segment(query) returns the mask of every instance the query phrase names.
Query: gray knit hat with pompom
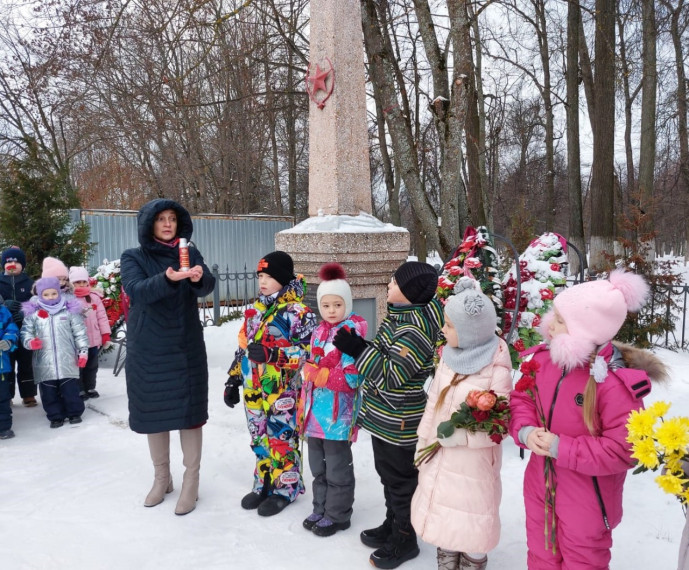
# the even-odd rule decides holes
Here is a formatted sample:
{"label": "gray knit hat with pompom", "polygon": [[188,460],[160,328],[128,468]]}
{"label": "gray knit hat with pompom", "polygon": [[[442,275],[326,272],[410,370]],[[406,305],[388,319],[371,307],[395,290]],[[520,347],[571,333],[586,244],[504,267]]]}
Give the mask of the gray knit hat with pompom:
{"label": "gray knit hat with pompom", "polygon": [[477,372],[492,362],[499,340],[495,333],[497,325],[497,317],[494,305],[487,296],[477,289],[477,281],[467,277],[462,277],[456,283],[454,289],[455,294],[450,297],[445,307],[445,312],[457,332],[459,348],[445,346],[443,350],[443,359],[452,370],[461,374],[469,374]]}

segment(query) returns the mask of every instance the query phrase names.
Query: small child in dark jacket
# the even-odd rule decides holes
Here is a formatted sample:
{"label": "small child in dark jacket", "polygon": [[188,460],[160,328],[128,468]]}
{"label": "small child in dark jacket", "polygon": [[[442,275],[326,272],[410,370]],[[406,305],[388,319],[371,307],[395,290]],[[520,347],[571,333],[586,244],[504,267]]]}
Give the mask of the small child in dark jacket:
{"label": "small child in dark jacket", "polygon": [[365,378],[362,404],[357,424],[372,435],[374,465],[384,487],[386,519],[378,528],[364,530],[360,535],[361,541],[368,546],[376,549],[370,556],[371,565],[380,568],[394,568],[419,554],[416,535],[411,523],[411,501],[417,485],[418,473],[414,465],[415,448],[417,441],[417,429],[425,409],[426,399],[424,384],[432,373],[436,341],[443,323],[443,308],[434,296],[438,281],[437,271],[429,264],[413,261],[402,264],[395,272],[388,287],[388,314],[382,323],[372,343],[368,343],[353,331],[339,330],[334,339],[334,347],[355,358],[355,365]]}
{"label": "small child in dark jacket", "polygon": [[10,375],[11,369],[11,362],[10,355],[16,348],[19,335],[19,331],[17,326],[14,322],[10,311],[4,306],[0,304],[0,439],[8,439],[14,437],[14,433],[12,429],[11,395],[10,390],[13,386],[14,378]]}
{"label": "small child in dark jacket", "polygon": [[[10,312],[17,327],[21,329],[24,315],[21,309],[21,303],[29,300],[32,295],[33,281],[25,271],[26,263],[25,253],[16,246],[10,246],[1,253],[1,263],[4,273],[0,275],[0,294],[4,300],[4,304]],[[15,395],[15,381],[18,385],[24,407],[33,407],[37,405],[36,399],[37,389],[33,379],[33,374],[31,360],[31,352],[27,350],[19,343],[16,350],[10,352],[10,369],[6,376],[10,384],[10,395],[12,400]]]}
{"label": "small child in dark jacket", "polygon": [[37,296],[22,305],[25,317],[21,333],[21,340],[24,347],[33,351],[33,367],[35,380],[39,385],[42,403],[52,428],[62,427],[66,418],[72,424],[80,423],[85,406],[79,395],[79,368],[86,366],[88,351],[88,338],[79,302],[71,296],[65,296],[60,290],[60,282],[56,277],[40,278],[35,285]]}

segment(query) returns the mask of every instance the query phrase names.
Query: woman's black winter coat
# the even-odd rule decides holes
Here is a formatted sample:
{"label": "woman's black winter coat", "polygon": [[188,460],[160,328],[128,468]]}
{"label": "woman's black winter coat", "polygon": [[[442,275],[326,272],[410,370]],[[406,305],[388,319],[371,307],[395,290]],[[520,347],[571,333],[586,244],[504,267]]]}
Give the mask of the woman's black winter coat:
{"label": "woman's black winter coat", "polygon": [[133,431],[145,434],[198,427],[208,419],[208,373],[206,349],[197,304],[198,298],[208,295],[214,289],[215,279],[204,262],[201,254],[195,247],[190,247],[190,266],[201,265],[205,274],[197,284],[187,279],[177,282],[170,281],[164,274],[168,267],[179,270],[179,247],[170,247],[153,240],[153,223],[160,212],[171,208],[177,212],[177,236],[191,239],[193,227],[191,217],[187,210],[172,200],[158,199],[143,205],[138,215],[138,230],[140,247],[126,250],[121,257],[121,278],[123,287],[131,299],[127,325],[127,353],[125,367],[129,409],[129,425]]}

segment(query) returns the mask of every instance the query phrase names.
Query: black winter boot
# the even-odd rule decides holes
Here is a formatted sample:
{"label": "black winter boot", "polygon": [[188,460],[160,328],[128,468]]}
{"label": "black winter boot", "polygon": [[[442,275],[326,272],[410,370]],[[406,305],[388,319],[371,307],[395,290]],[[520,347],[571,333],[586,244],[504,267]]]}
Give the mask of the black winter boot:
{"label": "black winter boot", "polygon": [[372,548],[380,548],[386,544],[390,539],[392,532],[392,518],[386,518],[384,522],[379,526],[375,528],[363,530],[360,534],[361,542],[365,545]]}
{"label": "black winter boot", "polygon": [[378,549],[371,554],[370,559],[371,564],[377,568],[387,570],[396,568],[403,563],[416,557],[420,551],[417,544],[416,534],[410,522],[409,521],[399,522],[395,520],[392,526],[392,534],[389,543]]}

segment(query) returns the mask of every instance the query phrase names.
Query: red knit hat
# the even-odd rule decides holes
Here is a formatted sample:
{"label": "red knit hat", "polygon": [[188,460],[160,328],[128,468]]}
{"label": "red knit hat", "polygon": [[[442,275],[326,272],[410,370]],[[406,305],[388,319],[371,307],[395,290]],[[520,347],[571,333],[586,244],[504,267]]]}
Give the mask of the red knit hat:
{"label": "red knit hat", "polygon": [[579,284],[567,289],[555,297],[553,304],[563,319],[568,331],[551,339],[548,328],[553,316],[553,311],[549,312],[543,320],[540,331],[546,340],[550,341],[550,352],[553,362],[569,370],[586,363],[597,348],[613,339],[623,325],[628,312],[638,312],[643,306],[651,288],[641,276],[621,270],[612,271],[608,280],[597,280]]}

